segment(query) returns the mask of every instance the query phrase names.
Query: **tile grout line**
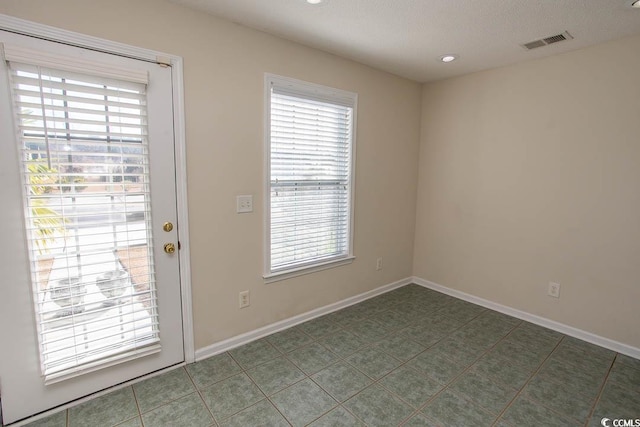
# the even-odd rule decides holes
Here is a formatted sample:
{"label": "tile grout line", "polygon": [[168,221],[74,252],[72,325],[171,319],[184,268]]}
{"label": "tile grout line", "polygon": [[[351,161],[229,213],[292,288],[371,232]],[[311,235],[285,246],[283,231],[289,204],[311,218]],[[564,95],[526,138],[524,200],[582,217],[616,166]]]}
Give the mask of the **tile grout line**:
{"label": "tile grout line", "polygon": [[[214,415],[214,419],[218,425],[223,421],[227,420],[245,410],[249,408],[254,406],[260,402],[268,398],[267,394],[262,390],[254,380],[248,373],[247,371],[256,367],[264,365],[275,359],[274,358],[260,365],[255,366],[247,369],[242,368],[244,370],[240,373],[245,375],[250,381],[259,391],[263,396],[263,398],[249,406],[241,409],[236,412],[229,415],[219,420]],[[239,375],[239,373],[235,375]],[[212,415],[213,417],[213,412]]]}
{"label": "tile grout line", "polygon": [[[186,373],[197,393],[204,406],[210,415],[213,421],[215,426],[219,426],[219,423],[217,421],[208,405],[206,403],[203,396],[202,395],[201,391],[195,383],[195,382],[191,374],[187,368],[186,370],[186,366],[185,364],[184,369]],[[143,422],[143,427],[145,427],[144,425],[144,421],[142,420]],[[142,419],[142,415],[141,418]]]}
{"label": "tile grout line", "polygon": [[[307,425],[312,423],[326,415],[338,407],[342,406],[341,402],[333,396],[330,392],[326,390],[312,378],[312,376],[324,370],[341,362],[342,360],[340,356],[321,344],[315,338],[311,337],[314,341],[304,345],[283,355],[285,359],[291,363],[305,375],[306,377],[278,391],[267,397],[272,404],[291,425],[291,421],[284,415],[271,399],[271,397],[276,395],[307,379],[308,379],[334,400],[337,404],[336,406],[332,406],[328,411],[324,412],[316,418],[310,421]],[[288,357],[288,354],[311,345],[311,344],[316,343],[333,355],[337,358],[328,365],[316,372],[309,374]]]}
{"label": "tile grout line", "polygon": [[[621,361],[618,361],[619,356],[625,356],[620,353],[616,353],[613,364],[612,364],[611,368],[607,373],[606,377],[606,381],[611,381],[611,383],[617,386],[626,390],[630,393],[637,393],[633,388],[629,388],[628,385],[611,378],[609,378],[609,374],[613,371],[615,363],[622,365],[627,369],[631,369],[638,372],[640,375],[640,369],[638,369],[633,366]],[[640,388],[637,392],[640,393]]]}
{"label": "tile grout line", "polygon": [[[138,408],[138,415],[144,427],[144,423],[142,419],[143,415],[154,411],[167,405],[175,402],[197,392],[198,390],[192,380],[192,384],[195,386],[195,391],[191,391],[187,393],[171,399],[164,401],[164,402],[145,411],[141,411],[139,404],[136,392],[132,384],[131,386],[134,396],[137,408]],[[166,373],[177,371],[179,369],[185,369],[184,365],[177,368]],[[186,373],[190,380],[191,379],[187,371]],[[143,383],[145,381],[141,381],[139,384]],[[155,376],[151,378],[156,378]]]}
{"label": "tile grout line", "polygon": [[294,426],[293,425],[290,421],[282,412],[278,406],[272,401],[270,396],[266,396],[266,399],[271,405],[282,417],[290,426]]}
{"label": "tile grout line", "polygon": [[[515,399],[520,396],[528,399],[548,410],[564,418],[572,420],[582,424],[588,423],[590,419],[591,415],[587,417],[586,421],[581,421],[569,415],[563,413],[534,398],[534,397],[523,394],[524,390],[526,387],[540,371],[544,365],[553,355],[556,351],[561,345],[567,336],[563,334],[561,339],[554,348],[551,352],[544,360],[540,365],[531,375],[527,381],[520,390],[514,398],[503,412],[504,413],[512,404]],[[595,406],[595,401],[591,405],[593,409]],[[587,396],[581,395],[583,397]]]}
{"label": "tile grout line", "polygon": [[[548,376],[544,374],[541,374],[541,377],[553,384],[558,386],[562,386],[563,384],[561,381],[551,376]],[[583,393],[582,391],[578,390],[576,394],[585,399],[594,400],[598,395],[596,393],[595,397],[591,397]],[[603,377],[602,384],[605,382],[607,377],[608,377],[610,368],[608,368],[607,373]],[[580,368],[574,365],[569,362],[567,362],[570,366],[574,368],[578,369]],[[597,389],[600,390],[601,386],[600,384]]]}
{"label": "tile grout line", "polygon": [[[603,390],[618,354],[617,352],[616,352],[612,362],[610,362],[607,372],[599,388],[599,393],[590,405],[591,409],[588,416],[585,421],[578,420],[572,417],[550,407],[545,403],[538,400],[533,397],[529,397],[530,400],[549,410],[566,418],[574,420],[582,424],[588,424],[592,416],[592,414],[595,410],[596,405],[599,400],[600,395]],[[565,334],[556,347],[549,356],[543,363],[544,364],[553,354],[561,344],[565,341],[566,336]],[[567,342],[565,344],[578,350],[584,353],[588,352],[577,347]],[[570,362],[566,363],[577,369],[583,370],[579,367]],[[580,394],[581,397],[587,398],[587,396]],[[558,384],[557,380],[552,382]],[[591,355],[599,358],[599,356]],[[537,374],[539,370],[533,374]]]}
{"label": "tile grout line", "polygon": [[[258,404],[260,401],[267,400],[272,406],[283,418],[291,427],[292,425],[288,418],[286,417],[272,400],[268,394],[264,392],[251,376],[249,375],[248,370],[262,366],[274,360],[279,357],[283,357],[295,366],[308,378],[307,374],[298,367],[293,362],[288,359],[284,353],[280,351],[277,347],[267,340],[268,336],[262,338],[277,351],[279,355],[260,364],[247,368],[240,364],[238,360],[228,351],[226,352],[242,370],[242,371],[259,390],[263,394],[264,398],[250,406],[239,411],[223,419],[227,420],[245,410]],[[304,378],[291,384],[275,393],[274,394],[281,392],[304,380]]]}
{"label": "tile grout line", "polygon": [[133,386],[131,386],[132,391],[136,405],[137,410],[139,419],[140,419],[142,426],[144,427],[144,422],[142,419],[142,413],[140,409],[140,406],[136,392]]}
{"label": "tile grout line", "polygon": [[617,352],[611,363],[603,381],[600,387],[597,395],[592,405],[591,410],[584,425],[587,426],[589,422],[595,413],[596,408],[602,397],[603,392],[605,387],[608,382],[611,372],[619,356]]}
{"label": "tile grout line", "polygon": [[[525,322],[521,321],[514,325],[509,332],[500,339],[493,345],[486,350],[478,357],[468,366],[460,373],[452,379],[437,393],[433,396],[418,409],[418,413],[422,413],[423,410],[444,391],[449,389],[452,384],[466,373],[474,366],[477,361],[483,357],[496,347],[504,340],[515,330]],[[494,423],[498,421],[501,415],[500,412],[494,422]],[[464,399],[474,402],[472,403],[476,403],[473,399]],[[459,394],[453,391],[450,391],[457,395]],[[477,315],[474,319],[480,316],[481,315]],[[482,409],[487,410],[485,408],[481,407]]]}
{"label": "tile grout line", "polygon": [[524,384],[519,388],[517,392],[514,396],[507,404],[500,413],[494,424],[498,422],[504,415],[508,409],[512,406],[515,401],[519,396],[523,396],[522,393],[527,386],[535,376],[542,368],[546,362],[556,350],[560,345],[564,339],[565,335],[563,335],[546,357],[538,366],[533,372],[531,372]]}
{"label": "tile grout line", "polygon": [[[280,357],[284,357],[289,360],[284,353],[268,340],[268,335],[257,340],[256,341],[262,340],[278,352],[277,356],[251,367],[246,367],[231,353],[234,349],[228,350],[219,354],[227,354],[240,369],[240,372],[234,373],[227,377],[214,382],[202,388],[209,388],[232,377],[243,374],[255,385],[263,396],[259,401],[237,411],[220,420],[214,416],[211,410],[205,402],[205,406],[218,426],[223,421],[227,420],[235,416],[241,412],[252,407],[265,400],[267,400],[285,420],[285,421],[291,425],[289,421],[269,397],[255,381],[247,371],[267,364]],[[276,392],[278,393],[304,380],[304,378]],[[196,386],[199,394],[204,401],[200,389]],[[306,376],[307,374],[301,370],[302,373]],[[241,348],[242,346],[236,347]]]}
{"label": "tile grout line", "polygon": [[342,404],[340,404],[341,409],[342,408],[355,419],[361,423],[365,426],[367,426],[368,425],[355,414]]}

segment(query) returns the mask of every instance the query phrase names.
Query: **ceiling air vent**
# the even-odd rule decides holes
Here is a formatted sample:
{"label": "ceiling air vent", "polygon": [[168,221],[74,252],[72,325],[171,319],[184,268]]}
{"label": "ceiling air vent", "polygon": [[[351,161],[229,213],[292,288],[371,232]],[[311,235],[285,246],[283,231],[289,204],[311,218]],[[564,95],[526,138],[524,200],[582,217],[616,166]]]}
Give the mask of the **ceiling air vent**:
{"label": "ceiling air vent", "polygon": [[566,31],[562,33],[537,40],[522,44],[525,49],[530,50],[552,44],[567,40],[570,40],[574,38]]}

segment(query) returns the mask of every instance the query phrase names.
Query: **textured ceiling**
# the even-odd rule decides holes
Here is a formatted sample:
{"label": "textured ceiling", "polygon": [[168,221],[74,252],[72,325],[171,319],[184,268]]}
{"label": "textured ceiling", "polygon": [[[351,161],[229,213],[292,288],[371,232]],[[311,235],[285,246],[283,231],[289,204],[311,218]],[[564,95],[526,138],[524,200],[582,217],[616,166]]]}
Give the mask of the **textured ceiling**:
{"label": "textured ceiling", "polygon": [[[176,3],[207,12],[234,22],[348,58],[420,82],[427,82],[556,54],[631,35],[640,34],[640,9],[630,7],[632,0],[330,0],[316,6],[307,4],[305,0],[171,0]],[[521,47],[522,43],[557,34],[568,31],[575,39],[529,51]],[[449,64],[440,63],[439,57],[448,53],[459,54],[459,60]]]}

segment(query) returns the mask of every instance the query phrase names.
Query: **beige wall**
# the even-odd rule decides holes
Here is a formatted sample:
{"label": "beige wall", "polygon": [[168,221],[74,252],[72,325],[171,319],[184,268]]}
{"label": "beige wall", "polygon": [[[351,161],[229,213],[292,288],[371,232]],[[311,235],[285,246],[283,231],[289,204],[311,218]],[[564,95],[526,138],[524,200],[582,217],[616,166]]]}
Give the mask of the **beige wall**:
{"label": "beige wall", "polygon": [[[640,37],[635,37],[544,59],[431,84],[424,86],[414,265],[415,276],[640,348],[640,81]],[[546,296],[549,281],[561,283],[560,300]]]}
{"label": "beige wall", "polygon": [[[196,348],[201,348],[227,338],[410,276],[412,268],[420,113],[420,85],[323,52],[289,42],[159,0],[3,0],[0,4],[0,13],[129,44],[182,56],[184,60],[189,202]],[[262,281],[263,213],[263,76],[266,71],[359,93],[355,206],[355,262],[351,265],[267,285]],[[235,196],[239,194],[254,194],[254,214],[235,214]],[[237,309],[239,291],[251,290],[251,308]],[[384,256],[384,270],[375,272],[376,257]]]}

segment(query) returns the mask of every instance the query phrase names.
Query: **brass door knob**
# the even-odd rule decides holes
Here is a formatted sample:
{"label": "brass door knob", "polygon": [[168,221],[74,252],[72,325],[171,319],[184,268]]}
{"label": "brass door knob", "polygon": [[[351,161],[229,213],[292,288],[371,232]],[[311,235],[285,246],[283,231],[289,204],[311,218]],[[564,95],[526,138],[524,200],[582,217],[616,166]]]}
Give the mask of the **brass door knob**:
{"label": "brass door knob", "polygon": [[164,246],[164,251],[169,254],[173,254],[175,251],[175,245],[172,243],[166,243]]}

